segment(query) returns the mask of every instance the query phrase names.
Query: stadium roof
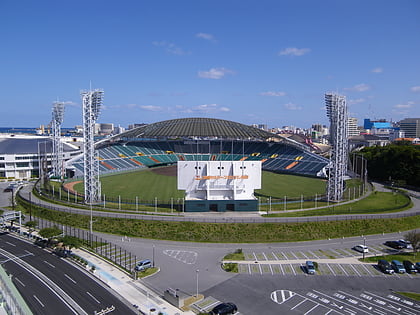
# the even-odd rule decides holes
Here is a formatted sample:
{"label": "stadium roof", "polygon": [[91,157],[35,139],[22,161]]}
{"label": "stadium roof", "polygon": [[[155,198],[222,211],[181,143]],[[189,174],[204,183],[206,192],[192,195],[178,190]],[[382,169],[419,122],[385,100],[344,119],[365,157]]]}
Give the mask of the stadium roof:
{"label": "stadium roof", "polygon": [[[13,137],[9,136],[7,137],[0,137],[0,152],[5,155],[10,154],[38,154],[39,151],[43,153],[45,152],[49,153],[52,152],[52,142],[51,138],[45,137]],[[76,151],[75,147],[72,147],[65,143],[63,143],[63,149],[65,152],[70,151]]]}
{"label": "stadium roof", "polygon": [[283,139],[283,138],[269,132],[253,127],[232,121],[209,118],[182,118],[180,119],[168,120],[149,124],[132,129],[118,135],[115,138],[186,138],[196,137],[205,138],[217,138],[240,139],[263,139],[274,138]]}

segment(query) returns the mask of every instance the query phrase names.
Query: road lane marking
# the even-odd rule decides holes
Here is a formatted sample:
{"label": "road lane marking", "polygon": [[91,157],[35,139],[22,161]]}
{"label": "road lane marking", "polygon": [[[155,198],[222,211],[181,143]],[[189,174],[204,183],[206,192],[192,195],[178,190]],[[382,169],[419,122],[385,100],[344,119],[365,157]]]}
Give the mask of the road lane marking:
{"label": "road lane marking", "polygon": [[21,280],[16,277],[14,277],[15,281],[18,281],[16,282],[20,283],[20,285],[24,286],[22,287],[26,287],[26,286]]}
{"label": "road lane marking", "polygon": [[33,295],[34,299],[43,307],[45,307],[45,306],[39,299],[36,295]]}
{"label": "road lane marking", "polygon": [[[293,310],[294,309],[303,303],[307,301],[308,301],[308,299],[304,298],[304,299],[293,307],[290,309]],[[309,300],[311,302],[313,301],[311,301]]]}
{"label": "road lane marking", "polygon": [[6,243],[12,246],[16,247],[16,245],[7,241],[4,243]]}
{"label": "road lane marking", "polygon": [[54,265],[45,260],[44,259],[44,263],[45,263],[51,267],[54,268],[56,268]]}
{"label": "road lane marking", "polygon": [[75,284],[78,283],[76,281],[66,274],[63,275]]}
{"label": "road lane marking", "polygon": [[88,295],[95,301],[99,304],[100,304],[100,301],[91,294],[90,292],[86,291],[87,295]]}

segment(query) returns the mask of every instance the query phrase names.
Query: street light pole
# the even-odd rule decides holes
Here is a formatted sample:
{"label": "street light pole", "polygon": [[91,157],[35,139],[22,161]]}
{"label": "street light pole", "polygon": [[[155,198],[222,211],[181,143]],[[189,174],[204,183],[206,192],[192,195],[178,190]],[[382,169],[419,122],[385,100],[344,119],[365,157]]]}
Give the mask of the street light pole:
{"label": "street light pole", "polygon": [[365,259],[365,249],[366,243],[366,239],[364,236],[364,244],[363,255],[363,259]]}
{"label": "street light pole", "polygon": [[199,269],[197,269],[196,272],[196,296],[198,299],[199,285]]}
{"label": "street light pole", "polygon": [[155,267],[155,245],[153,245],[152,252],[152,267]]}

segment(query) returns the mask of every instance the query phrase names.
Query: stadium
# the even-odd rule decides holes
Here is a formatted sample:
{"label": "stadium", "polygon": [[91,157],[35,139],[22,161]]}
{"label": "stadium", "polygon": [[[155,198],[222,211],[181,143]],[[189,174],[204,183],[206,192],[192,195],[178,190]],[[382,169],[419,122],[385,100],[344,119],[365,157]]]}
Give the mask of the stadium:
{"label": "stadium", "polygon": [[[167,172],[175,172],[176,165],[190,161],[204,165],[208,162],[229,167],[230,163],[261,163],[261,169],[265,171],[322,178],[326,178],[329,160],[312,152],[311,147],[282,136],[236,122],[218,119],[204,118],[184,118],[170,120],[144,125],[109,138],[98,141],[95,145],[100,175],[145,169],[153,169],[164,166],[174,166],[167,168]],[[231,199],[238,199],[223,195],[223,199],[230,199],[224,202],[217,202],[201,203],[188,207],[186,211],[256,211],[256,202],[244,203],[232,203]],[[67,162],[67,171],[77,178],[83,176],[83,157],[79,156]]]}

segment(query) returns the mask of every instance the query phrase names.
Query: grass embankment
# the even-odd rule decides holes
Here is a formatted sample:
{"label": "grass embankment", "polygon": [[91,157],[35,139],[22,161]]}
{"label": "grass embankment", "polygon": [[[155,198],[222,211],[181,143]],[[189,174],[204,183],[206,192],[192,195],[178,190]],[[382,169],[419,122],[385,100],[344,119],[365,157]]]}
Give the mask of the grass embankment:
{"label": "grass embankment", "polygon": [[383,213],[401,211],[410,208],[412,205],[410,198],[405,195],[399,193],[383,192],[374,191],[372,194],[365,198],[355,202],[321,209],[314,210],[290,212],[276,213],[272,213],[263,216],[272,217],[294,217],[317,216],[323,215],[364,214]]}
{"label": "grass embankment", "polygon": [[402,295],[411,299],[418,301],[420,301],[420,293],[408,292],[396,292],[397,294]]}
{"label": "grass embankment", "polygon": [[[420,228],[420,215],[415,217],[384,219],[338,221],[324,222],[290,223],[207,223],[185,222],[146,221],[140,220],[98,217],[94,217],[93,230],[100,232],[109,233],[134,237],[180,241],[236,243],[281,242],[300,241],[374,234],[396,232]],[[50,221],[85,229],[89,229],[90,216],[86,215],[79,215],[43,209],[32,204],[32,215],[46,219]]]}
{"label": "grass embankment", "polygon": [[358,259],[361,261],[366,262],[370,262],[375,263],[381,259],[382,259],[386,260],[390,262],[393,260],[398,260],[402,262],[402,261],[407,260],[414,262],[418,261],[420,258],[420,253],[415,253],[411,252],[409,253],[404,253],[392,254],[388,255],[374,256]]}

